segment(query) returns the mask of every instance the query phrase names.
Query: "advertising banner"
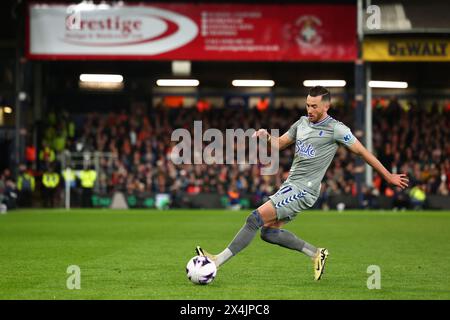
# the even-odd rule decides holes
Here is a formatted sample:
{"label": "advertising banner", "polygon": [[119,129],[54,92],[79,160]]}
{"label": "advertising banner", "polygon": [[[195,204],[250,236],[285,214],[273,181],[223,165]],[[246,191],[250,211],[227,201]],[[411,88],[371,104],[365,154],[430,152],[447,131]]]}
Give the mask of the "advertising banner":
{"label": "advertising banner", "polygon": [[30,4],[28,12],[27,41],[27,54],[30,59],[68,59],[177,60],[306,61],[353,61],[356,57],[356,8],[352,5],[305,5],[167,4],[162,3],[126,5],[92,4],[82,3],[78,5]]}
{"label": "advertising banner", "polygon": [[364,41],[363,48],[363,58],[367,61],[417,61],[426,61],[430,62],[435,61],[450,61],[450,40],[444,39],[379,39],[368,39]]}

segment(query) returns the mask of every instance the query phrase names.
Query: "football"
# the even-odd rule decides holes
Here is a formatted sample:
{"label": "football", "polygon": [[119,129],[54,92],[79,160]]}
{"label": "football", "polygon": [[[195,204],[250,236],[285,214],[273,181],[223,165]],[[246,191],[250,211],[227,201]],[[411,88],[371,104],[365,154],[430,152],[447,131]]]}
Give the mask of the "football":
{"label": "football", "polygon": [[188,263],[186,267],[186,271],[188,279],[192,282],[196,284],[206,285],[212,282],[215,278],[217,270],[215,263],[208,258],[204,256],[196,256],[191,258]]}

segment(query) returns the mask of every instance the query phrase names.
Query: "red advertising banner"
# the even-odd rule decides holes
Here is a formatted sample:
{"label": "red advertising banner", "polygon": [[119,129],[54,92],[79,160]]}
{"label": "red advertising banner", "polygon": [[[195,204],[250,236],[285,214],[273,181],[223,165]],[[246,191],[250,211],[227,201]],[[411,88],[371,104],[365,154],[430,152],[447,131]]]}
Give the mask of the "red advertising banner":
{"label": "red advertising banner", "polygon": [[31,4],[29,8],[28,35],[27,40],[28,56],[32,59],[127,59],[172,60],[307,61],[352,61],[357,57],[356,40],[356,8],[352,5],[291,5],[171,4],[154,3],[156,4],[122,5],[51,5]]}

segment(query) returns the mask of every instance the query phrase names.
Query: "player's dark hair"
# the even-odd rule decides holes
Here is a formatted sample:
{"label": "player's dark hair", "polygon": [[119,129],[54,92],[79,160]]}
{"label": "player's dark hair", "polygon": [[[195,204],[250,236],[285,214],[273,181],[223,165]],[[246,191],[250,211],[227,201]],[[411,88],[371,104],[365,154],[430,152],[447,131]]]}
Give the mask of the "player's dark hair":
{"label": "player's dark hair", "polygon": [[309,92],[309,94],[312,98],[313,97],[321,96],[322,98],[321,100],[324,102],[330,102],[331,100],[331,95],[329,91],[324,87],[320,86],[316,86],[312,88],[311,88]]}

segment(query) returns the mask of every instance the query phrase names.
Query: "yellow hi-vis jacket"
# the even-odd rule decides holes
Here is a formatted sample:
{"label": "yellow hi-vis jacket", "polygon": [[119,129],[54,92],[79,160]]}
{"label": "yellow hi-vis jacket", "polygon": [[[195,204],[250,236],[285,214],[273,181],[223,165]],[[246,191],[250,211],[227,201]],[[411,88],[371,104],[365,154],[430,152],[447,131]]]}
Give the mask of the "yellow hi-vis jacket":
{"label": "yellow hi-vis jacket", "polygon": [[63,169],[62,175],[65,181],[72,182],[76,180],[76,178],[75,171],[70,169],[65,169],[64,171]]}
{"label": "yellow hi-vis jacket", "polygon": [[97,174],[95,170],[89,169],[91,170],[83,170],[79,172],[79,176],[81,181],[81,186],[84,188],[93,188],[97,177]]}
{"label": "yellow hi-vis jacket", "polygon": [[24,187],[24,185],[28,185],[30,189],[30,191],[34,191],[35,189],[35,180],[34,176],[33,176],[28,173],[24,173],[18,177],[17,188],[21,192]]}
{"label": "yellow hi-vis jacket", "polygon": [[42,177],[42,181],[43,185],[47,188],[55,188],[58,186],[60,179],[60,177],[58,173],[54,172],[45,172]]}
{"label": "yellow hi-vis jacket", "polygon": [[76,175],[75,171],[70,168],[67,168],[62,171],[62,176],[66,185],[68,184],[70,188],[72,188],[76,186]]}
{"label": "yellow hi-vis jacket", "polygon": [[426,193],[420,188],[417,186],[413,188],[412,188],[409,194],[411,198],[412,198],[419,201],[425,201],[426,197]]}

